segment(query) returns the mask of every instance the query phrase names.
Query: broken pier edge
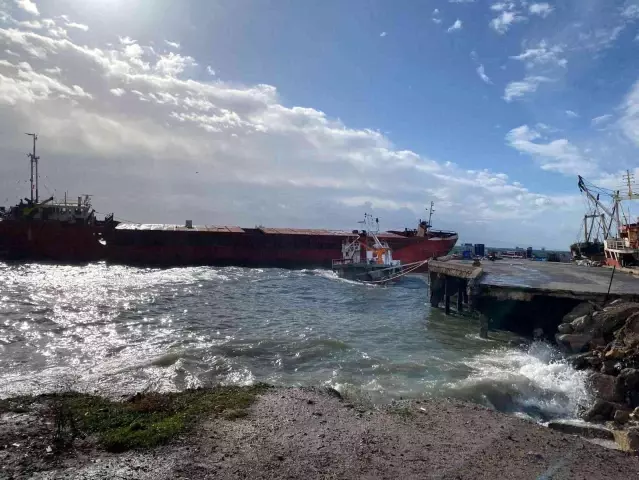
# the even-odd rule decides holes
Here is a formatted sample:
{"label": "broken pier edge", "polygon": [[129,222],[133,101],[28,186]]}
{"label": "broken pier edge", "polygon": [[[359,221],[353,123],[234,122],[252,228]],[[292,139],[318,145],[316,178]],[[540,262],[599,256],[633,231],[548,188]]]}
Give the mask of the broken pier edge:
{"label": "broken pier edge", "polygon": [[587,301],[602,305],[609,300],[620,298],[630,301],[639,301],[639,277],[617,272],[611,279],[611,271],[607,269],[549,262],[539,262],[528,260],[506,260],[474,262],[450,259],[438,259],[429,261],[430,301],[431,307],[439,307],[443,301],[446,314],[451,313],[451,299],[456,298],[456,309],[459,314],[466,309],[475,316],[479,316],[482,336],[486,336],[489,322],[492,328],[511,331],[527,336],[538,336],[542,330],[551,337],[564,315],[571,311],[577,304]]}

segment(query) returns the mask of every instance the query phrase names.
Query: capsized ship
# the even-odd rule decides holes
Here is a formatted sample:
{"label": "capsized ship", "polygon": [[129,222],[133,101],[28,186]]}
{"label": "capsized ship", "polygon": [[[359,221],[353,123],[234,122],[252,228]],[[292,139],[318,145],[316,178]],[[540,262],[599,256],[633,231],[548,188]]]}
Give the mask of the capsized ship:
{"label": "capsized ship", "polygon": [[[203,265],[299,268],[332,268],[333,259],[342,257],[342,243],[358,231],[256,227],[246,228],[235,226],[197,226],[187,221],[185,225],[147,224],[120,223],[112,230],[105,232],[108,260],[117,263],[160,266]],[[455,232],[432,230],[428,222],[420,221],[416,229],[394,230],[377,234],[378,239],[389,245],[393,252],[393,258],[407,264],[421,261],[448,254],[459,238]]]}

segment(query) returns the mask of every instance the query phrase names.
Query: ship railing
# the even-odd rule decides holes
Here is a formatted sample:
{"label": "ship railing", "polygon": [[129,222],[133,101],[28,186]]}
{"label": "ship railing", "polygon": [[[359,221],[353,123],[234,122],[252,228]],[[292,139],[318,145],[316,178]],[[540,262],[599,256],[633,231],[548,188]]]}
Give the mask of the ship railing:
{"label": "ship railing", "polygon": [[605,242],[606,242],[606,246],[608,249],[621,250],[628,248],[623,240],[611,239],[606,239]]}
{"label": "ship railing", "polygon": [[334,267],[338,266],[351,264],[355,263],[354,260],[355,259],[338,259],[336,260],[332,260],[332,266]]}

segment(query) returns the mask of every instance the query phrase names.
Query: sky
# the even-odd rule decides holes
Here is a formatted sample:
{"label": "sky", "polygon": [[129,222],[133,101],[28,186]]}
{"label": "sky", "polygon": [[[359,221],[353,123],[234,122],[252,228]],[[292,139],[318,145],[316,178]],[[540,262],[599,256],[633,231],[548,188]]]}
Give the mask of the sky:
{"label": "sky", "polygon": [[11,204],[28,195],[30,139],[23,133],[38,132],[42,195],[92,194],[95,210],[126,220],[147,223],[182,223],[189,218],[196,224],[354,229],[367,211],[377,216],[383,229],[415,228],[418,219],[425,218],[431,201],[435,203],[434,228],[458,231],[463,242],[565,249],[578,238],[587,204],[577,188],[577,174],[605,188],[619,188],[626,170],[639,175],[639,0],[566,0],[559,2],[456,0],[326,0],[320,1],[263,0],[0,0],[0,204]]}

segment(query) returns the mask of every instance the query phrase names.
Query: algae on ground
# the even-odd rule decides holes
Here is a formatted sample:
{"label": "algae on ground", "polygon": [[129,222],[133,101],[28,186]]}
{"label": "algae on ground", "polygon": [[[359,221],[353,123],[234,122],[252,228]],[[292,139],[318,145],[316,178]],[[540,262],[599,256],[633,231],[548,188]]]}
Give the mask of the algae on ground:
{"label": "algae on ground", "polygon": [[[54,417],[64,411],[67,418],[63,421],[72,436],[95,435],[102,446],[110,451],[119,452],[131,449],[149,448],[166,443],[193,426],[200,417],[206,415],[220,416],[226,419],[236,419],[247,415],[247,410],[257,397],[271,387],[262,384],[247,387],[227,386],[167,393],[147,393],[137,394],[126,401],[120,402],[97,396],[73,392],[27,397],[17,397],[0,401],[0,414],[4,411],[33,411],[40,415]],[[61,418],[52,418],[54,424],[60,424]],[[35,408],[42,405],[46,408]]]}

